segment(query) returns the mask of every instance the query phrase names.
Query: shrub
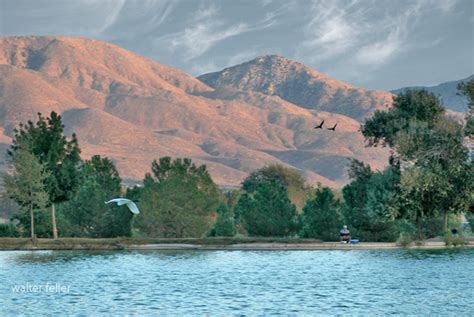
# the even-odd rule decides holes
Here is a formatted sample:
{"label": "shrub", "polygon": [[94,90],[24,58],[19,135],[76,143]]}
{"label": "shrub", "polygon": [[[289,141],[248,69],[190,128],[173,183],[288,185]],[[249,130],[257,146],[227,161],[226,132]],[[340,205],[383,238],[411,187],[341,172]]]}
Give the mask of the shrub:
{"label": "shrub", "polygon": [[448,246],[455,246],[462,245],[466,244],[464,237],[461,235],[453,235],[449,232],[443,235],[443,239],[447,247]]}
{"label": "shrub", "polygon": [[406,247],[413,243],[414,240],[416,236],[416,229],[415,225],[411,222],[405,219],[399,221],[398,225],[399,229],[399,237],[396,241],[398,245]]}
{"label": "shrub", "polygon": [[18,230],[14,225],[10,224],[0,224],[0,237],[19,237],[20,235],[19,231]]}
{"label": "shrub", "polygon": [[236,231],[235,225],[234,218],[228,207],[225,205],[221,205],[217,210],[218,216],[217,220],[210,232],[208,236],[228,237],[231,237],[235,235]]}

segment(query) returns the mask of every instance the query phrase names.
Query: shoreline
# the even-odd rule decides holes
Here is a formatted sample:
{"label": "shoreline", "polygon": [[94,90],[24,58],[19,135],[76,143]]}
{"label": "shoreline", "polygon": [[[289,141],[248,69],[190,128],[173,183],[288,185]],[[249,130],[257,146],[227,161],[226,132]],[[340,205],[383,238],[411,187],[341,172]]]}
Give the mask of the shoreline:
{"label": "shoreline", "polygon": [[474,241],[468,241],[467,244],[459,246],[446,246],[443,241],[425,241],[420,245],[401,246],[393,242],[361,242],[357,244],[344,244],[337,242],[325,242],[314,240],[275,238],[246,238],[238,239],[232,238],[184,239],[145,239],[123,238],[99,239],[70,238],[50,239],[38,239],[34,245],[32,240],[27,238],[0,238],[0,251],[17,251],[26,250],[30,251],[39,250],[122,250],[126,251],[139,250],[228,250],[243,251],[247,250],[251,251],[290,250],[378,250],[401,249],[441,249],[464,248],[474,248]]}

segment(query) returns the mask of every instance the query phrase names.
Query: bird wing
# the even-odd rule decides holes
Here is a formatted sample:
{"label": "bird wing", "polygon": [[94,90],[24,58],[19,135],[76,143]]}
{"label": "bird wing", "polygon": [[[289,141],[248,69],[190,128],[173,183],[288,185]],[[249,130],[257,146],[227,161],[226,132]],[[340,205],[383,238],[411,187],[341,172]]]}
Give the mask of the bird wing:
{"label": "bird wing", "polygon": [[139,214],[140,212],[137,206],[134,202],[130,200],[126,204],[130,211],[135,214]]}
{"label": "bird wing", "polygon": [[127,204],[129,202],[131,202],[131,200],[122,198],[117,198],[110,200],[104,203],[108,204],[113,202],[117,203],[118,206],[121,206]]}

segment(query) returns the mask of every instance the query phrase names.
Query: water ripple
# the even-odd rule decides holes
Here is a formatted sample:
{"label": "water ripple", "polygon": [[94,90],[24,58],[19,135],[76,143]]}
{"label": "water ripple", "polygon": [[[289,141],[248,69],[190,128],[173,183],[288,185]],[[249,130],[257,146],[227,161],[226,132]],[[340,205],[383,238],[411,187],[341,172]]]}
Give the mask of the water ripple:
{"label": "water ripple", "polygon": [[[472,285],[474,278],[469,268],[474,261],[474,249],[429,251],[418,250],[356,251],[189,251],[98,252],[68,251],[7,251],[0,254],[0,315],[15,315],[19,313],[27,315],[112,315],[116,314],[147,315],[261,315],[280,314],[291,315],[326,314],[377,315],[394,314],[425,315],[468,314],[474,310]],[[43,292],[13,292],[11,286],[28,284],[36,285],[57,284],[69,286],[71,291],[65,293]]]}

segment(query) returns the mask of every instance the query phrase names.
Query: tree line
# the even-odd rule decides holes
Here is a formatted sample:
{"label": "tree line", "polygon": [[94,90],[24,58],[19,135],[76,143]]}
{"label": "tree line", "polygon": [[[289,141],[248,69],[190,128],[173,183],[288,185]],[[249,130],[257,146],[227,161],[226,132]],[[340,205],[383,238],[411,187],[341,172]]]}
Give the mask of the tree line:
{"label": "tree line", "polygon": [[[114,237],[121,236],[178,238],[185,237],[228,236],[300,237],[334,241],[339,239],[339,230],[344,224],[348,225],[352,236],[364,241],[394,241],[398,239],[422,239],[448,232],[449,223],[462,213],[474,223],[474,163],[464,142],[473,136],[473,81],[458,87],[469,99],[469,110],[464,125],[448,117],[438,97],[424,90],[408,90],[395,97],[393,107],[384,111],[378,111],[362,125],[361,130],[369,146],[387,146],[391,153],[387,167],[381,171],[373,171],[369,165],[356,160],[350,162],[348,170],[351,181],[340,192],[323,186],[310,187],[298,171],[279,165],[270,165],[251,173],[237,190],[223,191],[215,184],[205,165],[197,166],[190,159],[163,157],[152,162],[150,171],[143,178],[143,185],[125,189],[121,187],[122,180],[112,160],[99,156],[83,161],[76,136],[66,138],[61,117],[53,111],[47,119],[40,114],[37,123],[20,124],[16,131],[9,154],[15,172],[4,177],[5,193],[19,205],[19,211],[13,215],[15,226],[0,230],[2,235],[29,235],[33,237]],[[137,202],[142,213],[134,217],[126,208],[103,204],[107,199],[123,196]]]}

